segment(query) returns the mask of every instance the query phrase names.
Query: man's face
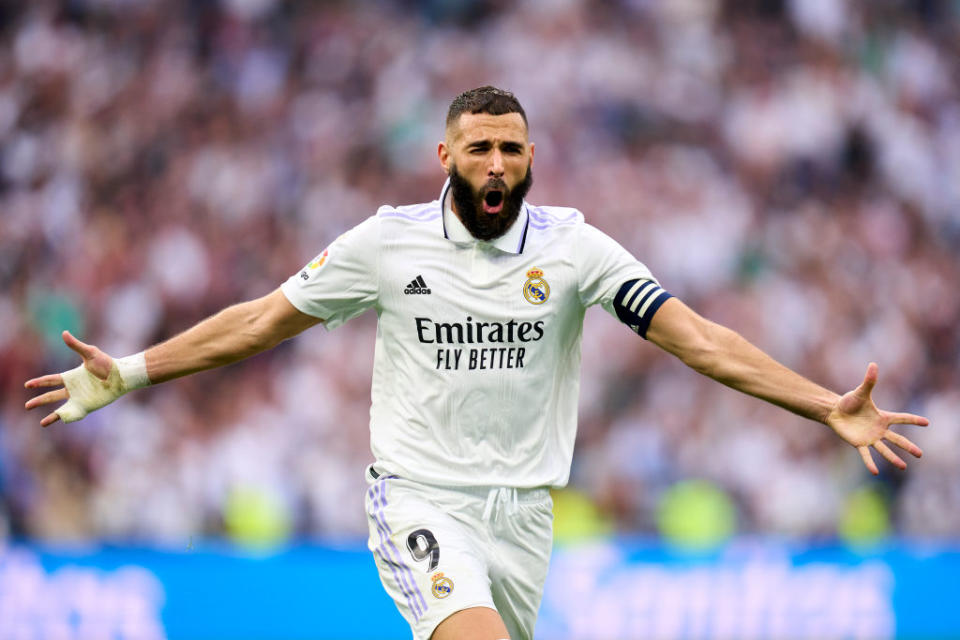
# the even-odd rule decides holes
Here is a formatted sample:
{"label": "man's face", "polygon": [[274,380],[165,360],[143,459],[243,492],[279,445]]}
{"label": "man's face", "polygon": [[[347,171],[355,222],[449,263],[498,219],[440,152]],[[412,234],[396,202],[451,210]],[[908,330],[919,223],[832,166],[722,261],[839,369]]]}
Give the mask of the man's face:
{"label": "man's face", "polygon": [[454,210],[469,232],[478,239],[491,240],[503,235],[517,218],[524,198],[531,185],[534,145],[528,142],[527,128],[519,113],[512,113],[496,116],[485,114],[462,114],[457,122],[448,127],[445,141],[440,143],[438,151],[441,163],[450,176]]}

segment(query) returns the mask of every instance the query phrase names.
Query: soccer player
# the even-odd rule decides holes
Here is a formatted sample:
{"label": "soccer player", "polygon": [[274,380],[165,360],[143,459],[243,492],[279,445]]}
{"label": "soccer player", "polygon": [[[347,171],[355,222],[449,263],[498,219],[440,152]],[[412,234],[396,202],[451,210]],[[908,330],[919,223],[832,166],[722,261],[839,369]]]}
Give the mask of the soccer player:
{"label": "soccer player", "polygon": [[342,236],[270,295],[225,309],[179,335],[134,356],[116,359],[64,331],[63,340],[84,359],[76,369],[29,380],[27,388],[58,387],[26,402],[26,409],[67,400],[40,424],[75,421],[133,389],[231,363],[270,348],[316,324],[332,329],[372,307],[378,314],[370,428],[375,463],[366,469],[369,543],[384,586],[418,639],[531,639],[551,551],[552,505],[548,488],[567,484],[575,438],[582,324],[586,308],[598,303],[638,334],[719,382],[826,425],[858,450],[868,470],[878,473],[870,447],[900,469],[907,465],[884,441],[920,457],[920,448],[888,427],[892,424],[927,425],[925,417],[878,410],[871,398],[878,367],[871,362],[861,385],[841,397],[782,366],[733,331],[706,320],[663,289],[646,267],[571,208],[533,206],[524,200],[531,184],[534,155],[524,110],[511,93],[485,86],[464,93],[452,101],[437,156],[449,178],[436,201],[412,206],[386,207]]}

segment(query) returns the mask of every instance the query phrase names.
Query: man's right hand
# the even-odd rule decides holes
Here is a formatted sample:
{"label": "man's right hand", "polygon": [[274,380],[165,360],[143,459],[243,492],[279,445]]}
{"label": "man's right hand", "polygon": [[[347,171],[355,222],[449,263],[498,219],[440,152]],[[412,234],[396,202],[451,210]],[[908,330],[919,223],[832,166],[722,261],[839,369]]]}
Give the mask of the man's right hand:
{"label": "man's right hand", "polygon": [[80,420],[90,412],[108,404],[128,391],[122,382],[115,360],[95,346],[86,344],[80,341],[67,331],[63,331],[62,337],[67,346],[79,354],[84,362],[76,368],[59,374],[51,374],[32,379],[25,383],[25,388],[32,389],[51,387],[62,387],[34,397],[25,404],[26,409],[66,400],[67,402],[41,420],[41,425],[45,427],[59,420],[70,422]]}

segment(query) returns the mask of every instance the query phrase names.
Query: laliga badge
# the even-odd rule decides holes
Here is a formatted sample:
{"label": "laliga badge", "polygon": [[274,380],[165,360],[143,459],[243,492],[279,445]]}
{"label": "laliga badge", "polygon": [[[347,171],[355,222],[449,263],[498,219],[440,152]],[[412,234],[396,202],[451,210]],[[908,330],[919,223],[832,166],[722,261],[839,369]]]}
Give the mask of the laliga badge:
{"label": "laliga badge", "polygon": [[531,304],[538,305],[547,301],[550,293],[550,288],[547,282],[543,278],[543,271],[537,268],[533,268],[527,272],[527,279],[523,286],[523,294],[526,300]]}
{"label": "laliga badge", "polygon": [[321,267],[325,262],[328,256],[328,250],[324,250],[323,253],[308,264],[308,268],[315,269]]}
{"label": "laliga badge", "polygon": [[324,250],[322,254],[318,256],[305,267],[299,274],[301,279],[305,281],[308,281],[310,277],[308,270],[312,271],[321,267],[325,262],[328,256],[328,250]]}
{"label": "laliga badge", "polygon": [[431,577],[433,583],[432,586],[432,593],[436,598],[441,599],[448,597],[452,592],[454,585],[451,579],[447,577],[446,578],[442,572],[439,572]]}

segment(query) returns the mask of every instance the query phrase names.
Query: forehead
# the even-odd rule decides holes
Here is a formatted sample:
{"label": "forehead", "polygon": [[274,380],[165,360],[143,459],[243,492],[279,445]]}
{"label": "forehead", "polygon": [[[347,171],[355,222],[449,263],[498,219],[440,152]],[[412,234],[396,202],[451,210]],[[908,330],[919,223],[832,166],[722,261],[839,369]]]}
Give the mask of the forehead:
{"label": "forehead", "polygon": [[528,134],[526,126],[522,117],[519,113],[511,113],[500,115],[462,113],[459,118],[457,124],[448,130],[448,134],[451,138],[451,142],[466,144],[482,140],[493,141],[504,140],[522,143],[526,143]]}

